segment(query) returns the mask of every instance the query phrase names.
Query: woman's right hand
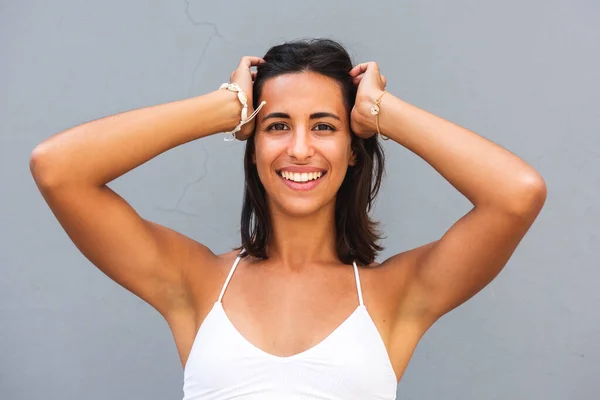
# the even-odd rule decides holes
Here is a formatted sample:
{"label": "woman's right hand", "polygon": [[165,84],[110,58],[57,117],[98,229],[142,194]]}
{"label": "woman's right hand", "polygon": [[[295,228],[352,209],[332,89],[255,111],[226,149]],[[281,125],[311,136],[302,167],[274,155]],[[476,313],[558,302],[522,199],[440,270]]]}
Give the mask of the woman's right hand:
{"label": "woman's right hand", "polygon": [[[230,83],[237,83],[246,95],[248,107],[247,114],[248,118],[254,111],[252,94],[253,96],[253,85],[256,75],[256,71],[251,71],[251,66],[257,66],[265,62],[265,60],[259,57],[251,56],[243,56],[236,70],[232,72],[230,79]],[[249,138],[254,131],[256,115],[252,120],[242,125],[241,130],[235,134],[238,140],[245,140]],[[240,114],[241,112],[241,102],[240,104]],[[239,103],[238,99],[235,100]]]}

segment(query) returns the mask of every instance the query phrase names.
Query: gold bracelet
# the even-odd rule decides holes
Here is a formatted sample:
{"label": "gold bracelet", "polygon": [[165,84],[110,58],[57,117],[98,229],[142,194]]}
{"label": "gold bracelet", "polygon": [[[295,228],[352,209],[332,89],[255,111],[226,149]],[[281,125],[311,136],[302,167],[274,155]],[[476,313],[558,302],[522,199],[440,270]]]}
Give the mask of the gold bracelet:
{"label": "gold bracelet", "polygon": [[376,116],[376,123],[377,131],[380,137],[384,140],[389,140],[389,137],[383,135],[380,130],[379,124],[379,120],[378,115],[379,117],[381,99],[385,93],[387,93],[386,89],[375,101],[375,103],[371,109],[371,114]]}

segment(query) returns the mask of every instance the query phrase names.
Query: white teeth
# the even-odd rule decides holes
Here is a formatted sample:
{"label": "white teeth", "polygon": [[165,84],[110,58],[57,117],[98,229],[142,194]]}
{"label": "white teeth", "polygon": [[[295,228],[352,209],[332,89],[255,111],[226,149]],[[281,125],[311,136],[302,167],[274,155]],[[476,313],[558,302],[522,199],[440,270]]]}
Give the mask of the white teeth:
{"label": "white teeth", "polygon": [[286,171],[281,171],[281,175],[284,179],[291,180],[297,182],[307,182],[307,181],[319,179],[323,174],[322,172],[299,173],[294,173]]}

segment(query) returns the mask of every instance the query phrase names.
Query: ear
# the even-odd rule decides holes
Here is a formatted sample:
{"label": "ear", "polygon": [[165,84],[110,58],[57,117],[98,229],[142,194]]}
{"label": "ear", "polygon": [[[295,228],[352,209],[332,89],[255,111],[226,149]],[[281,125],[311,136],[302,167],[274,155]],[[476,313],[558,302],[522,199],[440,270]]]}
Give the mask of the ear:
{"label": "ear", "polygon": [[349,166],[354,166],[356,165],[357,157],[353,150],[352,152],[351,150],[351,154],[348,163]]}

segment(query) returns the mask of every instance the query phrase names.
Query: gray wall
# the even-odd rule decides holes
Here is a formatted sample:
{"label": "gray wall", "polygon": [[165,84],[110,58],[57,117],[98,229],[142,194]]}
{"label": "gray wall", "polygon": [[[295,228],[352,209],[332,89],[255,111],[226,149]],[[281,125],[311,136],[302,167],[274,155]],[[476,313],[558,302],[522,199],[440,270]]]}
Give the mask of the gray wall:
{"label": "gray wall", "polygon": [[[345,42],[357,62],[376,60],[387,78],[389,91],[409,102],[470,129],[512,151],[536,168],[546,180],[548,196],[545,208],[499,277],[469,302],[442,318],[422,339],[399,387],[399,399],[599,399],[600,391],[600,317],[598,311],[600,270],[597,252],[600,193],[600,137],[598,133],[600,94],[600,6],[591,0],[477,2],[473,1],[351,2],[296,1],[288,2],[115,1],[90,2],[3,1],[0,6],[0,176],[2,188],[0,207],[0,399],[181,399],[182,371],[169,327],[156,311],[103,275],[77,251],[46,206],[29,174],[28,159],[34,146],[53,134],[84,122],[119,112],[207,93],[226,81],[242,55],[263,55],[270,46],[292,38],[326,36]],[[179,146],[109,184],[147,218],[169,226],[222,252],[237,244],[242,190],[242,144],[212,137]],[[380,258],[436,240],[472,206],[424,160],[392,141],[385,143],[388,173],[374,214],[384,222],[387,249]]]}

